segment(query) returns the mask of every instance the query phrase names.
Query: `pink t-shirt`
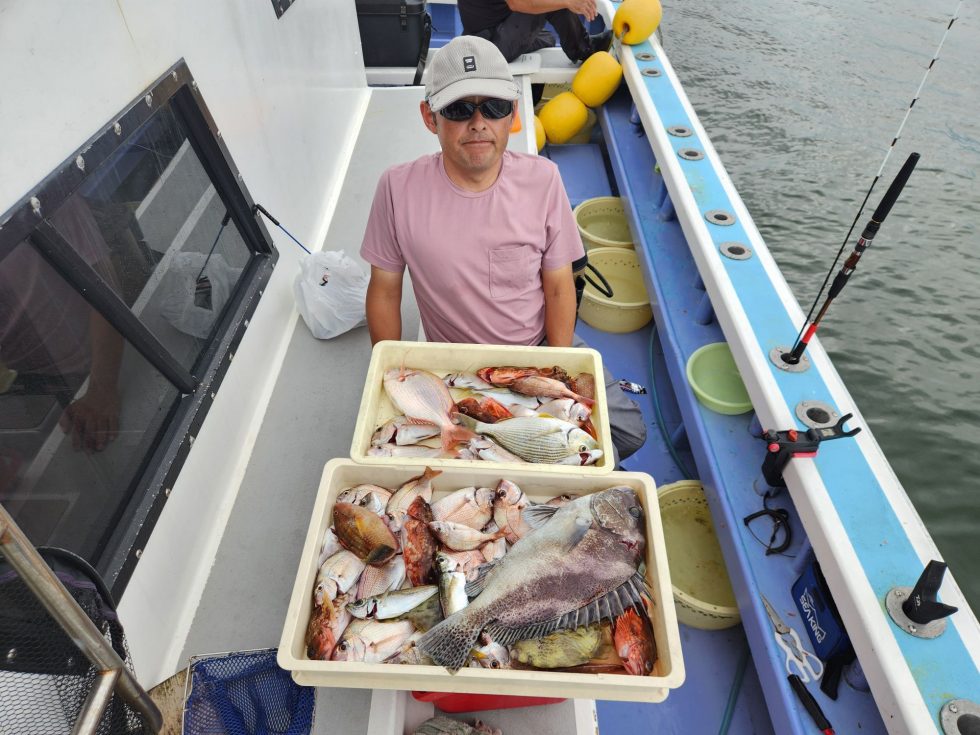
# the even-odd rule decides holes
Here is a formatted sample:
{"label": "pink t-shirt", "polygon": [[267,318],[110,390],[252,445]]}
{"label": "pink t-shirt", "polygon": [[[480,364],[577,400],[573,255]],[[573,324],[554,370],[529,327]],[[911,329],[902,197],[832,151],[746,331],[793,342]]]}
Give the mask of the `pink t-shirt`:
{"label": "pink t-shirt", "polygon": [[379,181],[360,253],[368,263],[387,271],[402,272],[408,266],[427,339],[431,341],[494,344],[538,345],[544,337],[544,300],[541,272],[569,265],[585,253],[556,164],[542,157],[505,151],[499,176],[492,186],[483,192],[468,192],[454,185],[445,172],[441,152],[387,169]]}

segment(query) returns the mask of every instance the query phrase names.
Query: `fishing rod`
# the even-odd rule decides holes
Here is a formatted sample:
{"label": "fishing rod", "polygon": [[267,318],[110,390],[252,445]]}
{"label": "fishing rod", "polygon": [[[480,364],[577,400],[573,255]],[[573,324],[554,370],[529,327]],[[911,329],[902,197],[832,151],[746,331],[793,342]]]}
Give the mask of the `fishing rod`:
{"label": "fishing rod", "polygon": [[[844,251],[871,195],[883,172],[888,160],[898,141],[914,106],[918,100],[930,72],[938,59],[949,32],[957,19],[963,0],[959,0],[942,37],[898,128],[887,150],[883,160],[869,188],[829,270],[812,304],[805,320],[795,340],[791,351],[780,355],[782,361],[790,365],[798,364],[809,342],[832,301],[844,286],[862,252],[869,244],[878,228],[874,228],[869,239],[866,235],[871,224],[866,227],[862,237],[848,261],[852,266],[837,289],[828,297],[815,320],[813,314]],[[897,182],[902,178],[902,171],[896,178],[872,219],[879,227],[916,163],[910,165],[911,155],[902,170],[909,169],[888,206],[884,206]],[[835,280],[835,285],[847,268],[846,264]],[[913,154],[917,162],[919,154]],[[877,216],[881,212],[881,219]],[[860,247],[863,240],[864,246]]]}
{"label": "fishing rod", "polygon": [[834,279],[827,296],[815,319],[809,320],[803,336],[799,337],[792,351],[781,356],[783,361],[791,365],[798,363],[834,299],[840,294],[856,268],[863,252],[871,245],[874,238],[908,180],[920,157],[919,153],[913,152],[909,156],[866,225],[853,250]]}

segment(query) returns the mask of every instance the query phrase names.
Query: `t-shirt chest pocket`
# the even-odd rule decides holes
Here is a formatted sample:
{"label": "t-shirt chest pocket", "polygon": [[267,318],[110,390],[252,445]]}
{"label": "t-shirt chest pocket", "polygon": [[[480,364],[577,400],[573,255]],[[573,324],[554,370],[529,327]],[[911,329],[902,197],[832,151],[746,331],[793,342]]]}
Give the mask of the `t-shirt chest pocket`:
{"label": "t-shirt chest pocket", "polygon": [[520,245],[503,247],[489,250],[490,297],[498,298],[518,295],[526,290],[531,283],[536,269],[532,261],[533,249],[531,245],[524,244]]}

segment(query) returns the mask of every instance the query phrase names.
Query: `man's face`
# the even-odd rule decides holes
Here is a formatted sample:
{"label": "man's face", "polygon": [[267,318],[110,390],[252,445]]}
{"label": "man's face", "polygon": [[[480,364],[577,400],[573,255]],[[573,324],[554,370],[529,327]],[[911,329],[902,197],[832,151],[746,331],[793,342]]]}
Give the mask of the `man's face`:
{"label": "man's face", "polygon": [[[431,110],[426,102],[423,101],[421,109],[424,122],[429,129],[438,136],[443,153],[451,165],[468,174],[478,175],[494,169],[499,163],[507,144],[513,122],[513,112],[502,119],[496,120],[485,118],[478,107],[468,121],[454,122]],[[461,98],[476,105],[489,98],[480,96]]]}

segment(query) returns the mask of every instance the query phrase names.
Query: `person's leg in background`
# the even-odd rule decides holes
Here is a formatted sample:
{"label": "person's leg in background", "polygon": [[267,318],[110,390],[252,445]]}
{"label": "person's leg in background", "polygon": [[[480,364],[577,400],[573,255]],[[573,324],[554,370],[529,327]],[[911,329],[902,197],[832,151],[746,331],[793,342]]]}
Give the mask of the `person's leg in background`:
{"label": "person's leg in background", "polygon": [[494,28],[483,30],[473,34],[489,40],[496,45],[508,62],[512,62],[522,54],[532,52],[555,44],[555,37],[543,28],[547,18],[543,15],[538,15],[514,12]]}

